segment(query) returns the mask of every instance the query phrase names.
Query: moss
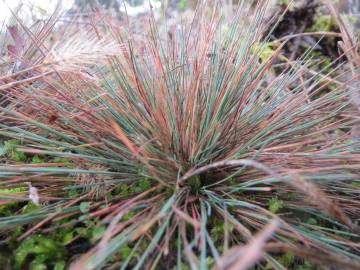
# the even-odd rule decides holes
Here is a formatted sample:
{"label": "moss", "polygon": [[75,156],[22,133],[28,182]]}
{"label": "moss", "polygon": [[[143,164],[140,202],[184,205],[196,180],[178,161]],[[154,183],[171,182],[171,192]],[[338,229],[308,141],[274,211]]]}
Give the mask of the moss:
{"label": "moss", "polygon": [[17,226],[12,230],[11,234],[11,238],[14,240],[16,240],[23,232],[23,228],[21,226]]}
{"label": "moss", "polygon": [[104,234],[106,230],[106,227],[104,226],[98,226],[100,227],[96,227],[92,229],[92,241],[96,241],[100,239],[101,239],[101,238]]}
{"label": "moss", "polygon": [[217,242],[222,239],[222,238],[224,234],[224,225],[223,223],[221,224],[215,225],[210,231],[210,235],[213,241],[216,242]]}
{"label": "moss", "polygon": [[4,157],[6,154],[6,147],[2,144],[0,144],[0,157]]}
{"label": "moss", "polygon": [[318,223],[316,219],[312,217],[310,217],[309,219],[308,217],[307,224],[312,225],[317,225],[317,223]]}
{"label": "moss", "polygon": [[91,239],[92,237],[92,232],[89,228],[85,227],[77,227],[75,230],[77,234],[83,238],[87,239]]}
{"label": "moss", "polygon": [[129,195],[129,185],[125,184],[121,184],[117,186],[113,193],[114,193],[114,195],[120,194],[121,195]]}
{"label": "moss", "polygon": [[269,201],[268,203],[268,207],[269,211],[273,212],[271,213],[275,213],[279,212],[279,211],[283,206],[283,202],[276,197],[272,197]]}
{"label": "moss", "polygon": [[133,217],[135,215],[135,211],[130,211],[123,216],[123,220],[126,221]]}
{"label": "moss", "polygon": [[[223,240],[223,237],[225,228],[225,224],[223,220],[217,219],[215,216],[213,219],[212,217],[209,221],[211,227],[210,231],[210,235],[212,239],[215,243],[221,241]],[[229,223],[227,227],[227,229],[230,235],[231,235],[234,229],[234,227],[233,225]]]}
{"label": "moss", "polygon": [[186,9],[187,5],[187,0],[179,0],[176,5],[177,9],[180,11],[184,11]]}
{"label": "moss", "polygon": [[311,57],[311,58],[319,60],[319,63],[314,66],[315,67],[322,71],[322,73],[330,72],[331,71],[331,67],[332,61],[330,58],[325,56],[322,52],[316,51],[312,51],[310,55]]}
{"label": "moss", "polygon": [[171,195],[172,197],[174,193],[174,189],[170,187],[167,187],[165,191],[165,199],[167,199],[171,197]]}
{"label": "moss", "polygon": [[31,236],[24,240],[16,250],[14,260],[15,269],[22,269],[25,264],[29,265],[27,261],[29,259],[34,258],[30,263],[30,269],[46,269],[46,262],[51,263],[60,259],[63,258],[64,252],[63,246],[59,245],[54,239],[39,234]]}
{"label": "moss", "polygon": [[15,139],[11,139],[4,142],[4,144],[5,150],[2,151],[4,156],[6,156],[12,160],[16,162],[23,162],[27,160],[27,156],[22,152],[17,150],[15,146],[17,145],[21,145],[21,143],[20,141]]}
{"label": "moss", "polygon": [[48,162],[55,163],[61,163],[66,164],[67,168],[76,168],[76,165],[70,160],[66,158],[62,157],[48,157]]}
{"label": "moss", "polygon": [[84,214],[89,212],[90,208],[90,203],[88,202],[81,202],[79,206],[79,210],[83,213],[84,213]]}
{"label": "moss", "polygon": [[36,257],[30,264],[29,269],[32,270],[47,270],[47,267],[45,263],[43,262],[46,260],[46,256],[45,256],[40,255]]}
{"label": "moss", "polygon": [[207,257],[205,261],[206,267],[208,269],[210,269],[214,264],[215,260],[211,257]]}
{"label": "moss", "polygon": [[274,54],[276,47],[276,45],[272,42],[258,42],[260,43],[255,43],[251,48],[251,52],[253,53],[257,53],[262,63],[263,62],[267,62]]}
{"label": "moss", "polygon": [[69,160],[65,158],[61,157],[54,157],[51,161],[51,162],[58,163],[69,163]]}
{"label": "moss", "polygon": [[2,251],[0,251],[0,263],[1,267],[4,267],[1,269],[11,269],[9,262],[10,264],[10,256]]}
{"label": "moss", "polygon": [[20,203],[16,202],[11,202],[13,203],[8,203],[5,205],[0,205],[0,217],[11,216],[20,208]]}
{"label": "moss", "polygon": [[21,162],[26,161],[27,157],[23,152],[15,151],[14,150],[11,154],[11,159],[16,162]]}
{"label": "moss", "polygon": [[284,5],[289,5],[290,4],[290,0],[278,0],[278,3]]}
{"label": "moss", "polygon": [[120,249],[119,251],[120,255],[123,260],[129,257],[130,254],[132,250],[128,245],[123,245]]}
{"label": "moss", "polygon": [[10,153],[10,152],[15,150],[15,145],[19,145],[22,143],[18,140],[14,139],[11,139],[4,142],[4,144],[6,153]]}
{"label": "moss", "polygon": [[[0,266],[10,265],[12,269],[29,269],[36,270],[47,269],[62,270],[66,268],[66,261],[70,261],[73,254],[66,251],[65,246],[70,245],[76,239],[86,239],[81,242],[92,240],[97,241],[105,229],[105,227],[95,226],[96,224],[85,217],[86,227],[68,228],[59,228],[48,234],[38,234],[30,236],[21,242],[16,239],[29,229],[20,225],[12,228],[8,235],[9,237],[7,242],[1,246],[0,259]],[[11,139],[4,142],[0,147],[0,156],[6,158],[5,161],[10,160],[27,164],[36,164],[48,162],[63,163],[70,163],[68,159],[57,157],[53,158],[39,155],[27,156],[15,148],[22,143],[18,140]],[[0,216],[12,216],[15,214],[28,214],[36,212],[43,207],[36,205],[31,202],[11,202],[0,206]],[[29,187],[1,188],[0,193],[5,194],[27,193]],[[68,198],[75,198],[79,196],[80,192],[76,189],[69,189],[66,194]],[[88,202],[84,202],[80,207],[84,214],[88,214],[90,206]],[[65,219],[55,222],[56,225],[61,225],[73,220],[72,218]]]}
{"label": "moss", "polygon": [[283,197],[288,199],[289,200],[296,200],[298,196],[299,195],[294,192],[289,192],[281,195],[283,196]]}
{"label": "moss", "polygon": [[149,243],[150,242],[146,240],[144,241],[140,244],[138,249],[137,252],[137,256],[141,256],[145,251],[148,247]]}
{"label": "moss", "polygon": [[333,16],[328,15],[324,15],[322,16],[318,16],[310,29],[310,31],[314,31],[315,32],[320,31],[324,31],[328,32],[338,28],[336,21],[333,17]]}
{"label": "moss", "polygon": [[31,202],[28,202],[23,208],[22,206],[21,213],[21,214],[25,214],[32,213],[42,208],[41,207],[41,206],[35,204]]}
{"label": "moss", "polygon": [[194,176],[188,179],[188,182],[190,186],[191,190],[191,191],[193,194],[197,194],[199,192],[201,185],[200,176],[196,175],[197,176]]}
{"label": "moss", "polygon": [[145,178],[141,180],[139,184],[139,186],[141,190],[141,192],[143,192],[149,189],[151,185],[150,186],[150,181],[146,178]]}
{"label": "moss", "polygon": [[65,262],[64,261],[60,261],[56,263],[54,267],[54,270],[64,270],[65,268]]}
{"label": "moss", "polygon": [[355,188],[360,188],[360,181],[358,182],[353,181],[352,183],[351,181],[351,186]]}
{"label": "moss", "polygon": [[81,192],[77,189],[73,188],[74,189],[70,189],[67,193],[68,198],[75,198],[79,197],[80,193]]}
{"label": "moss", "polygon": [[293,253],[288,252],[286,253],[282,256],[279,258],[279,262],[284,266],[288,268],[292,263],[293,265],[293,263],[295,259],[295,257]]}
{"label": "moss", "polygon": [[319,270],[322,268],[320,268],[308,261],[305,261],[304,263],[295,267],[295,270]]}
{"label": "moss", "polygon": [[64,245],[66,245],[72,242],[74,238],[74,231],[70,229],[71,230],[63,230],[61,234],[60,233],[61,237],[61,243]]}
{"label": "moss", "polygon": [[44,160],[38,155],[34,155],[32,158],[31,163],[33,164],[37,164],[44,163]]}
{"label": "moss", "polygon": [[236,178],[235,177],[231,177],[228,181],[229,185],[233,186],[237,184]]}
{"label": "moss", "polygon": [[0,193],[5,194],[11,194],[23,192],[27,190],[27,188],[23,187],[18,187],[16,188],[0,189]]}

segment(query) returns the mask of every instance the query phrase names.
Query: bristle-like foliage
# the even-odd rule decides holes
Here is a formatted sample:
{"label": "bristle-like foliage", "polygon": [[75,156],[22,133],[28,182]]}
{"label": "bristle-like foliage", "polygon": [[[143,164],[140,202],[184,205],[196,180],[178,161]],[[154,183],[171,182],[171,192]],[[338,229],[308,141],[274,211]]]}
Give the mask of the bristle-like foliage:
{"label": "bristle-like foliage", "polygon": [[50,51],[46,56],[43,62],[44,65],[53,67],[58,71],[76,71],[84,67],[98,65],[100,61],[104,61],[109,56],[113,56],[118,54],[122,47],[111,36],[103,37],[99,37],[92,31],[86,31],[82,32],[80,31],[64,40],[60,40],[57,44],[54,44]]}
{"label": "bristle-like foliage", "polygon": [[[299,59],[278,75],[272,76],[272,64],[280,56],[282,43],[265,62],[261,57],[264,47],[260,45],[268,37],[269,25],[265,21],[266,1],[259,1],[254,10],[243,1],[230,24],[225,24],[218,7],[210,9],[200,4],[192,24],[173,29],[164,38],[150,17],[148,34],[140,37],[133,34],[130,29],[109,24],[83,39],[83,34],[58,43],[48,54],[52,66],[45,60],[34,70],[36,79],[11,85],[12,97],[19,104],[26,102],[27,107],[0,108],[4,122],[0,124],[0,135],[19,139],[15,149],[30,156],[39,155],[52,161],[36,164],[0,164],[1,188],[26,187],[28,182],[36,188],[42,205],[37,212],[0,218],[0,228],[5,231],[18,224],[27,229],[19,239],[25,239],[34,233],[56,230],[56,222],[65,220],[62,226],[80,226],[85,219],[77,217],[86,211],[86,218],[107,227],[101,239],[72,263],[71,269],[96,269],[114,264],[123,269],[205,269],[212,267],[216,269],[244,269],[256,263],[275,269],[285,269],[278,255],[289,250],[301,259],[345,269],[360,268],[359,228],[356,222],[360,215],[359,187],[360,157],[360,142],[352,139],[351,128],[360,121],[352,102],[348,83],[337,79],[341,66],[329,74],[307,73],[311,66],[311,59]],[[10,202],[29,200],[23,192],[9,197]],[[125,258],[116,254],[125,247],[131,249]],[[331,81],[333,91],[323,91]],[[70,197],[69,190],[77,193],[77,198]],[[115,38],[110,43],[102,35]],[[84,209],[84,202],[89,202],[88,209]],[[270,222],[265,231],[256,235]]]}

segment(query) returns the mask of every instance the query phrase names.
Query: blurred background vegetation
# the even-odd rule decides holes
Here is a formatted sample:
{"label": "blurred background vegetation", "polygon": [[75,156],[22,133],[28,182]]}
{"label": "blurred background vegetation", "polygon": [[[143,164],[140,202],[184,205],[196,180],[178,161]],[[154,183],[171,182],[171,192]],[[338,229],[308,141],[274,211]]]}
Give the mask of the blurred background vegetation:
{"label": "blurred background vegetation", "polygon": [[[181,18],[191,18],[197,5],[198,0],[82,0],[4,0],[0,2],[0,28],[3,35],[6,31],[6,25],[15,24],[18,17],[28,25],[34,25],[38,22],[46,19],[57,10],[61,10],[63,13],[62,21],[69,22],[74,14],[82,14],[91,16],[92,11],[100,6],[120,19],[125,19],[125,14],[132,18],[139,18],[138,23],[142,23],[141,18],[150,13],[150,4],[156,17],[160,24],[166,22],[167,25],[173,25],[180,22]],[[288,6],[290,11],[288,11],[273,33],[273,40],[293,34],[305,32],[319,32],[323,31],[332,32],[338,32],[339,30],[334,19],[330,16],[330,12],[325,6],[325,0],[269,0],[271,7],[268,15],[269,19],[273,14],[281,14]],[[306,37],[294,39],[286,46],[285,50],[288,54],[290,61],[301,55],[307,47],[317,45],[314,53],[318,53],[335,60],[338,56],[337,38],[331,37],[322,38],[320,42],[314,36],[304,36]],[[355,26],[356,32],[360,27],[360,22],[359,18],[360,8],[360,0],[332,0],[337,6],[339,11],[347,16],[349,22]],[[227,6],[228,12],[232,12],[237,4],[237,0],[220,0],[221,4]],[[250,0],[256,5],[257,0]],[[210,6],[215,1],[208,1]]]}

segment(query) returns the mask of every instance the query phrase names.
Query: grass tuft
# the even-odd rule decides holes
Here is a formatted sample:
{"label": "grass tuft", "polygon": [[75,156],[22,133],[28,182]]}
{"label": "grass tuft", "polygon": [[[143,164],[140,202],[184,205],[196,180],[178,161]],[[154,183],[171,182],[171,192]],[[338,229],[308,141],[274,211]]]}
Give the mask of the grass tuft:
{"label": "grass tuft", "polygon": [[[232,19],[225,18],[220,5],[210,9],[206,4],[200,4],[192,22],[171,29],[164,35],[150,16],[146,34],[138,35],[131,30],[131,24],[121,24],[98,14],[97,22],[77,34],[75,25],[64,30],[66,34],[53,43],[41,32],[22,55],[16,55],[21,64],[19,68],[1,78],[0,91],[8,91],[7,98],[10,104],[0,107],[0,135],[14,140],[6,143],[1,155],[6,157],[0,165],[0,228],[4,253],[12,255],[12,247],[20,242],[17,258],[4,261],[18,270],[27,264],[60,269],[247,269],[254,266],[267,269],[283,269],[298,263],[303,266],[321,265],[346,269],[359,269],[360,254],[358,218],[360,214],[359,189],[352,184],[358,181],[360,166],[359,140],[354,139],[352,128],[360,123],[351,99],[354,87],[350,82],[358,79],[356,75],[349,73],[342,64],[331,63],[319,71],[312,71],[311,48],[300,60],[283,62],[285,69],[274,73],[274,61],[284,61],[281,51],[286,42],[269,44],[271,22],[264,20],[268,2],[264,0],[252,7],[242,0]],[[39,206],[28,212],[21,211],[31,203],[29,187],[36,191]],[[19,227],[16,236],[7,236]]]}

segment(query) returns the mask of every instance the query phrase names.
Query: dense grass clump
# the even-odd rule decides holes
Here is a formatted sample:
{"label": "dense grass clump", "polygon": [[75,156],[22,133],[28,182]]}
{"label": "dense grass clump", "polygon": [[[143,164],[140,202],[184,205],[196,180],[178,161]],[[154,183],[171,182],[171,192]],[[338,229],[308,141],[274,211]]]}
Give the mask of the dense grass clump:
{"label": "dense grass clump", "polygon": [[[43,265],[84,269],[209,269],[246,269],[257,264],[256,269],[278,269],[302,267],[315,270],[317,265],[329,265],[345,269],[360,267],[359,228],[357,224],[360,212],[359,189],[360,154],[358,141],[351,136],[352,127],[360,121],[350,98],[354,90],[349,82],[356,80],[356,75],[345,81],[331,75],[345,72],[340,65],[328,74],[310,72],[312,59],[303,58],[286,64],[286,68],[276,76],[271,70],[274,60],[278,58],[285,43],[278,44],[266,59],[261,56],[275,20],[265,22],[266,1],[259,1],[254,10],[243,1],[232,19],[222,17],[219,6],[213,9],[200,5],[191,24],[169,29],[165,35],[159,32],[154,21],[150,17],[148,33],[140,35],[132,32],[130,22],[123,25],[104,19],[77,33],[70,29],[48,50],[46,45],[37,47],[44,52],[34,61],[21,59],[25,66],[15,74],[20,77],[14,84],[10,73],[2,78],[11,104],[1,109],[0,135],[16,139],[3,152],[3,162],[0,167],[2,202],[6,215],[0,218],[0,226],[5,244],[18,240],[41,247],[38,253],[29,251],[14,263],[20,269],[33,259]],[[51,247],[42,258],[40,252],[45,245]],[[13,153],[23,153],[21,160],[13,160]],[[32,211],[22,212],[23,206],[31,204]],[[331,82],[333,91],[323,91]]]}

